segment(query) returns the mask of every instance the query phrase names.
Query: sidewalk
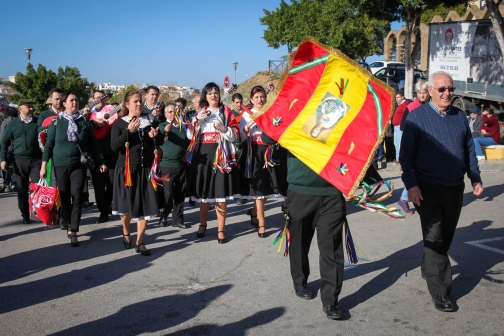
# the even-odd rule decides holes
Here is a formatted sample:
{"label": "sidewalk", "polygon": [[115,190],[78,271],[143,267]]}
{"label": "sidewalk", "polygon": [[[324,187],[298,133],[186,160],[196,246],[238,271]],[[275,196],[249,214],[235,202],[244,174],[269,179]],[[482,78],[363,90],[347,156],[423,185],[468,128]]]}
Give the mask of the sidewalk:
{"label": "sidewalk", "polygon": [[[500,159],[498,160],[485,160],[479,161],[479,167],[482,173],[483,172],[504,172],[504,160]],[[395,171],[400,171],[400,166],[399,164],[383,162],[379,162],[378,165],[378,170]]]}

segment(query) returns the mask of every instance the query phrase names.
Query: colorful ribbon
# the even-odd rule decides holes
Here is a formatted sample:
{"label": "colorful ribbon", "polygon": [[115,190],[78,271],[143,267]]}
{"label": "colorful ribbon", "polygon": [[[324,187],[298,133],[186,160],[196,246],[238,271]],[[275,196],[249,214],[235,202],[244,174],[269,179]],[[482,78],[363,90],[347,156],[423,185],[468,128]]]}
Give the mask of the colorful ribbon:
{"label": "colorful ribbon", "polygon": [[[393,207],[388,208],[384,205],[381,202],[388,198],[392,195],[394,189],[392,183],[388,181],[380,181],[376,186],[373,191],[370,186],[364,182],[362,182],[363,191],[361,195],[356,195],[349,200],[355,205],[373,212],[376,212],[381,214],[386,215],[392,218],[404,218],[405,216],[403,212],[400,209]],[[383,185],[387,186],[388,192],[376,199],[371,199],[372,195],[373,197]]]}

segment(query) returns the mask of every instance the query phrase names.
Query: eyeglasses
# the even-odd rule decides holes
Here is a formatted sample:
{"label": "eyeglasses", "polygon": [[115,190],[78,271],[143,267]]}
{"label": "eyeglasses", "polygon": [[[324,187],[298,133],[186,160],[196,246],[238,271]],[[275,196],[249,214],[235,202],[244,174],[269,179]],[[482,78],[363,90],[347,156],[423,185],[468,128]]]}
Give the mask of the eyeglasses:
{"label": "eyeglasses", "polygon": [[431,87],[436,90],[440,93],[443,93],[447,90],[452,93],[453,92],[455,91],[456,87],[451,87],[453,86],[447,87],[443,86],[438,88]]}

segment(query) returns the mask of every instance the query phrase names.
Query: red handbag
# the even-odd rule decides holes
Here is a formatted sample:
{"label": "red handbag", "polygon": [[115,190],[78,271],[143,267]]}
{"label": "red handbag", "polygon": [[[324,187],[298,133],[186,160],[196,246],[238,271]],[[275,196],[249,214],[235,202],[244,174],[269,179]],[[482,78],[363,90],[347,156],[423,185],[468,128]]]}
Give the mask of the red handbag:
{"label": "red handbag", "polygon": [[59,190],[55,187],[49,187],[45,179],[40,179],[38,183],[31,182],[30,188],[33,192],[30,196],[29,200],[30,212],[32,218],[37,218],[47,225],[57,225],[57,210],[59,203]]}

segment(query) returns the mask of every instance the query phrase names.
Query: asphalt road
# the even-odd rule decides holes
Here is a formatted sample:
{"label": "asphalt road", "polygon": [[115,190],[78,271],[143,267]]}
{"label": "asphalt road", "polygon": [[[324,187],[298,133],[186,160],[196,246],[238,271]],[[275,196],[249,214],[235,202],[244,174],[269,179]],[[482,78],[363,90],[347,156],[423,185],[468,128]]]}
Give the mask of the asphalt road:
{"label": "asphalt road", "polygon": [[[482,173],[486,191],[480,199],[473,196],[468,186],[465,191],[464,206],[450,254],[455,279],[451,297],[456,304],[456,312],[442,313],[434,309],[419,267],[422,250],[421,233],[418,215],[396,220],[360,209],[347,202],[348,217],[354,240],[362,251],[360,264],[345,269],[345,279],[339,305],[346,315],[343,321],[328,320],[322,312],[319,291],[318,249],[314,240],[310,256],[312,271],[308,285],[317,296],[309,301],[298,299],[293,292],[288,259],[279,254],[271,244],[284,222],[280,209],[280,201],[267,202],[268,239],[259,239],[245,214],[250,205],[228,205],[229,219],[226,227],[229,243],[222,245],[217,244],[216,216],[212,211],[206,238],[196,239],[199,214],[197,208],[186,207],[186,221],[193,226],[189,229],[161,228],[152,220],[148,227],[146,242],[153,255],[144,257],[122,247],[120,222],[117,217],[105,224],[93,224],[98,214],[95,206],[84,211],[80,235],[80,247],[72,249],[64,231],[46,228],[40,222],[28,225],[21,224],[15,194],[0,194],[0,335],[134,335],[143,334],[166,335],[493,335],[504,335],[504,175],[500,173]],[[398,172],[383,172],[400,190],[402,186]],[[398,198],[401,190],[385,203],[391,204]]]}

